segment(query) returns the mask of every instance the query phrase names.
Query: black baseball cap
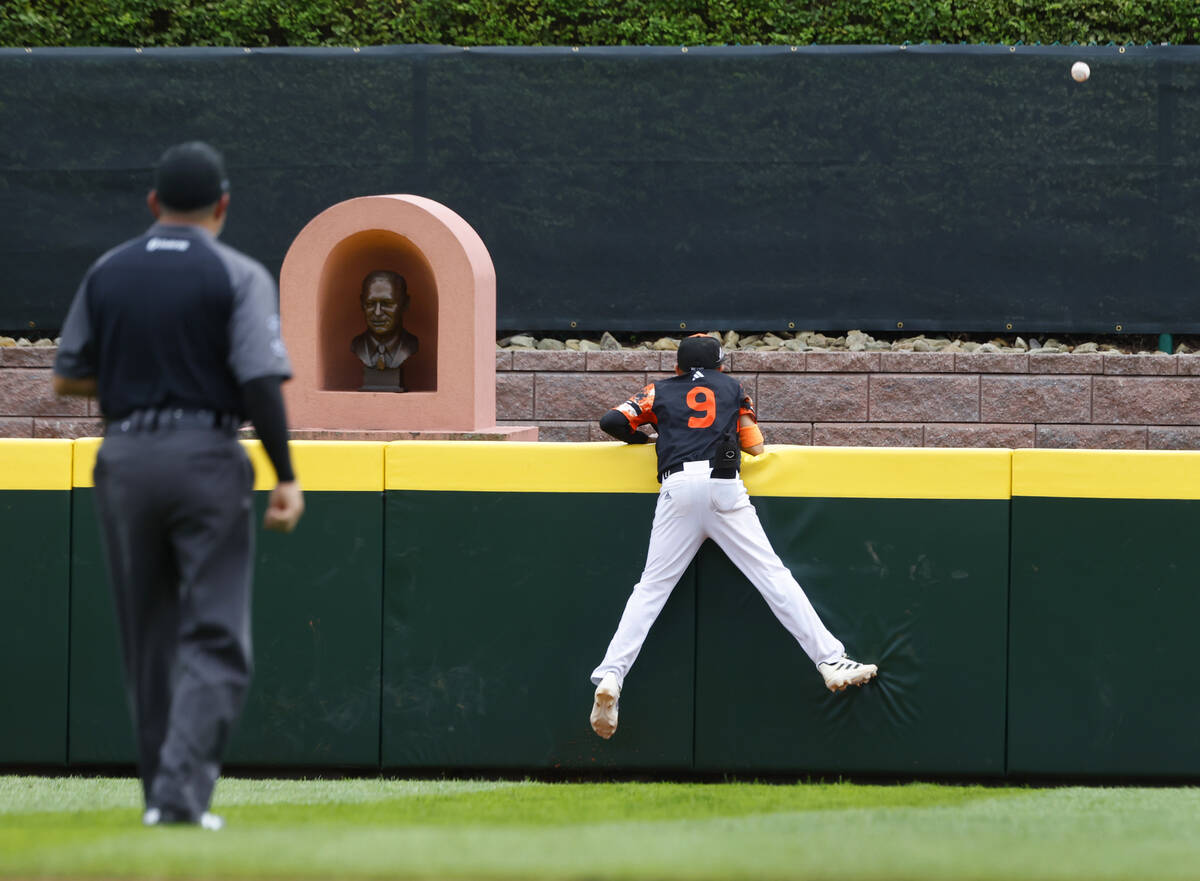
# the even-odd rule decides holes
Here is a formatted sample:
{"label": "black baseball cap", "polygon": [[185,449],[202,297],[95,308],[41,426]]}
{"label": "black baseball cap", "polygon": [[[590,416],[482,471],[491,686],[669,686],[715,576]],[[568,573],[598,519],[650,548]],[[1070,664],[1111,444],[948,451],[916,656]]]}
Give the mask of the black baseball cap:
{"label": "black baseball cap", "polygon": [[166,208],[185,212],[200,209],[216,203],[229,188],[223,157],[216,149],[201,141],[192,141],[172,146],[163,153],[155,169],[154,186],[160,203]]}
{"label": "black baseball cap", "polygon": [[713,337],[703,334],[696,334],[681,340],[677,352],[677,363],[680,368],[691,368],[695,367],[714,369],[719,366],[724,356],[721,343]]}

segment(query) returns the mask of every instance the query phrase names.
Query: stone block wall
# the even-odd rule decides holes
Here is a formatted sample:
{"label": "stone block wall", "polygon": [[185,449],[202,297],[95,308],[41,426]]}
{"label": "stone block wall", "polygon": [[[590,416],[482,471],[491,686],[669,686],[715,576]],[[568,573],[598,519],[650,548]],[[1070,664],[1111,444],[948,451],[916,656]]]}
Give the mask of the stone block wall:
{"label": "stone block wall", "polygon": [[[1151,449],[1200,449],[1200,355],[914,353],[910,352],[734,352],[729,357],[730,374],[740,377],[755,400],[767,442],[809,445]],[[651,381],[671,375],[676,353],[647,350],[589,351],[496,350],[497,422],[503,425],[537,425],[542,441],[608,441],[596,425],[600,415]],[[75,437],[99,434],[102,425],[94,402],[79,398],[58,398],[51,391],[52,347],[0,347],[0,437]]]}
{"label": "stone block wall", "polygon": [[[1067,353],[770,352],[736,351],[729,355],[729,373],[741,378],[755,402],[767,442],[809,445],[1150,449],[1200,449],[1200,355]],[[648,382],[671,375],[676,353],[641,350],[588,352],[500,350],[496,352],[498,421],[505,424],[537,424],[541,441],[607,441],[595,422],[601,414]]]}
{"label": "stone block wall", "polygon": [[102,423],[94,400],[77,397],[60,397],[53,394],[51,382],[52,368],[57,349],[53,347],[31,346],[0,346],[0,438],[74,438],[101,434]]}

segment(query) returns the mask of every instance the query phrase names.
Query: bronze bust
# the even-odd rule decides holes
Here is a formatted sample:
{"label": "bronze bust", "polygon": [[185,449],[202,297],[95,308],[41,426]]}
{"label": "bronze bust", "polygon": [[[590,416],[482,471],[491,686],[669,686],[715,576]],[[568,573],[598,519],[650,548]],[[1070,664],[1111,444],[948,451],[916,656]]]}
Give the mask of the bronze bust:
{"label": "bronze bust", "polygon": [[351,349],[364,365],[362,390],[405,391],[402,364],[418,351],[418,338],[404,329],[401,324],[401,315],[410,303],[405,277],[395,272],[383,270],[369,273],[363,280],[360,293],[360,302],[368,330],[354,337],[351,343]]}

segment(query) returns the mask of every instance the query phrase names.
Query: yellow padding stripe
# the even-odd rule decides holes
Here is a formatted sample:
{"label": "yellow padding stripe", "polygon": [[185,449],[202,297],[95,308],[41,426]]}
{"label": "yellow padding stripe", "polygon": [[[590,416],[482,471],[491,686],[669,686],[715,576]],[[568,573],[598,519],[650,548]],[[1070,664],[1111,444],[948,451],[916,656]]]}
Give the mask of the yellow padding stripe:
{"label": "yellow padding stripe", "polygon": [[[301,487],[306,491],[369,491],[382,492],[384,487],[384,442],[326,441],[291,441],[290,446],[294,470]],[[259,441],[242,441],[255,468],[255,490],[271,490],[276,482],[273,468]]]}
{"label": "yellow padding stripe", "polygon": [[759,457],[744,457],[742,475],[750,495],[784,497],[934,499],[1009,499],[1011,483],[1011,451],[1005,449],[868,448],[769,446]]}
{"label": "yellow padding stripe", "polygon": [[1037,450],[1016,450],[1013,455],[1013,496],[1036,497],[1132,499],[1200,499],[1200,452],[1174,451]]}
{"label": "yellow padding stripe", "polygon": [[94,468],[96,455],[103,438],[89,438],[79,438],[74,442],[75,448],[73,470],[73,487],[90,487],[94,486],[92,473]]}
{"label": "yellow padding stripe", "polygon": [[[769,496],[938,499],[1003,499],[1012,496],[1153,499],[1200,499],[1200,452],[1072,450],[955,450],[920,448],[895,449],[769,446],[761,457],[743,457],[743,476],[752,495]],[[305,489],[376,491],[383,489],[552,492],[656,492],[654,447],[613,444],[404,441],[395,443],[296,441],[291,444],[297,474]],[[0,439],[0,489],[63,489],[92,486],[92,471],[100,438],[75,440]],[[256,467],[256,489],[273,487],[273,473],[259,443],[244,442]]]}
{"label": "yellow padding stripe", "polygon": [[[294,441],[290,443],[295,474],[305,491],[383,491],[383,454],[385,445],[380,442]],[[74,487],[93,487],[92,471],[101,440],[96,437],[76,440]],[[241,441],[255,469],[255,490],[269,490],[275,486],[274,471],[259,441]]]}
{"label": "yellow padding stripe", "polygon": [[69,490],[71,486],[73,443],[70,439],[0,439],[0,490]]}
{"label": "yellow padding stripe", "polygon": [[431,441],[402,441],[388,444],[386,452],[386,488],[392,490],[462,491],[495,492],[654,493],[658,491],[654,447],[650,445],[628,445],[621,443],[560,443],[471,441],[453,442]]}
{"label": "yellow padding stripe", "polygon": [[[619,493],[658,491],[654,446],[629,446],[618,443],[536,443],[408,441],[389,444],[386,451],[387,485],[388,490]],[[936,499],[1008,499],[1011,475],[1010,450],[878,449],[771,446],[759,457],[743,457],[743,474],[751,494],[774,496]]]}

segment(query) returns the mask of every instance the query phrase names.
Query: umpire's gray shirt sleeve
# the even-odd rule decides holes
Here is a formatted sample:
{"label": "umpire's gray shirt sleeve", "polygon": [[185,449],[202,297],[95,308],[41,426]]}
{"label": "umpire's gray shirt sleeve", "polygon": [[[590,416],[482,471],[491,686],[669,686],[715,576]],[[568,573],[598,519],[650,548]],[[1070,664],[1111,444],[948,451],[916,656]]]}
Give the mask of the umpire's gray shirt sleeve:
{"label": "umpire's gray shirt sleeve", "polygon": [[93,378],[97,375],[96,347],[87,304],[87,290],[90,270],[77,290],[63,325],[54,366],[54,373],[66,378],[77,379]]}
{"label": "umpire's gray shirt sleeve", "polygon": [[240,384],[266,376],[278,376],[285,379],[292,377],[292,369],[280,332],[280,322],[278,312],[278,291],[274,280],[261,264],[231,249],[223,248],[222,253],[233,282],[234,300],[230,323],[230,345],[229,366]]}

